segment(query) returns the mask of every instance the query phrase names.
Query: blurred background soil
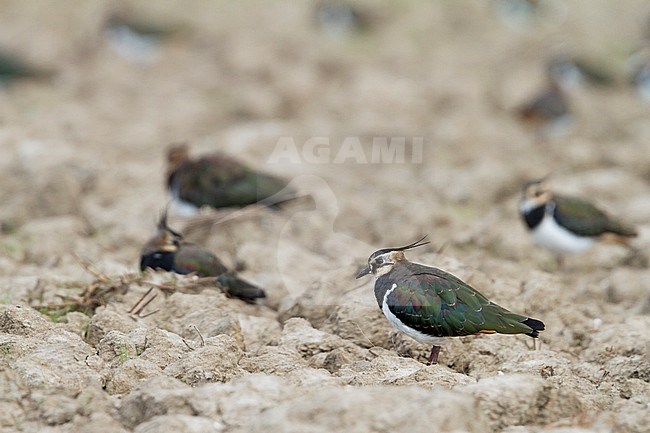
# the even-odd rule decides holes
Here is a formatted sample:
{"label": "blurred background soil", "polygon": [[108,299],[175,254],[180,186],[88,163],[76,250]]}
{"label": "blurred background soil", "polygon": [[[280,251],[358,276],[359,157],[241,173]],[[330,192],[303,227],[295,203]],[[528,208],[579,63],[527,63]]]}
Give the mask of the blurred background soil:
{"label": "blurred background soil", "polygon": [[[605,244],[570,259],[559,269],[550,254],[534,247],[519,220],[517,205],[523,181],[549,174],[555,190],[585,196],[639,228],[635,246],[647,254],[650,248],[650,108],[627,82],[630,54],[640,46],[648,2],[592,0],[551,1],[543,16],[513,27],[502,22],[496,1],[463,0],[351,2],[364,15],[364,28],[350,33],[333,31],[314,21],[314,1],[16,1],[0,0],[0,48],[54,74],[48,79],[19,80],[0,91],[0,426],[5,432],[129,431],[368,431],[573,432],[643,432],[650,423],[650,269],[625,262],[626,250]],[[253,166],[284,177],[313,198],[279,210],[206,211],[196,218],[172,217],[171,225],[210,250],[268,291],[268,305],[248,305],[182,277],[138,272],[139,254],[168,198],[163,184],[167,144],[188,141],[195,155],[221,149]],[[353,275],[375,249],[413,242],[426,233],[433,244],[409,253],[410,259],[452,272],[507,308],[544,320],[546,328],[535,351],[525,337],[485,336],[456,339],[442,350],[439,366],[424,366],[429,349],[393,331],[376,305],[370,280],[354,280]],[[569,96],[577,127],[568,136],[542,141],[513,115],[515,108],[543,87],[545,62],[560,44],[605,66],[615,78],[611,87],[579,87]],[[175,29],[148,60],[134,61],[113,50],[101,29],[113,12]],[[357,141],[370,161],[373,137],[405,137],[408,144],[422,138],[422,161],[375,164],[337,157],[349,137]],[[303,146],[312,137],[328,138],[330,157],[311,164]],[[138,316],[128,311],[153,286],[166,288]],[[271,158],[279,143],[295,142],[299,158]],[[71,308],[66,300],[84,297],[88,303]]]}

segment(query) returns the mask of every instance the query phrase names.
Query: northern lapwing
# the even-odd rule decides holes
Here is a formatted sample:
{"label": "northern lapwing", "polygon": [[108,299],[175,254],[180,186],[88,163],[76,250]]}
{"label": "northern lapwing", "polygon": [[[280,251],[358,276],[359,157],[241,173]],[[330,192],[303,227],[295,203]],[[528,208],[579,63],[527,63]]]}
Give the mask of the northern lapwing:
{"label": "northern lapwing", "polygon": [[256,203],[273,206],[296,197],[294,192],[288,188],[286,180],[272,175],[256,171],[228,155],[219,152],[196,158],[191,158],[187,144],[174,144],[168,148],[166,181],[169,192],[172,197],[174,208],[179,214],[190,215],[195,213],[203,206],[208,206],[213,208],[236,207],[242,207]]}
{"label": "northern lapwing", "polygon": [[518,116],[523,122],[531,127],[537,135],[538,139],[543,140],[562,136],[568,134],[572,129],[574,121],[565,89],[553,78],[549,78],[547,87],[527,101],[520,105],[516,110]]}
{"label": "northern lapwing", "polygon": [[520,214],[534,242],[540,246],[549,250],[555,254],[559,260],[564,253],[576,253],[586,250],[600,240],[610,241],[628,246],[629,239],[637,235],[636,230],[614,218],[609,216],[590,202],[581,198],[567,196],[556,194],[548,188],[546,180],[529,181],[525,184],[519,207]]}
{"label": "northern lapwing", "polygon": [[52,76],[52,72],[37,68],[28,64],[26,61],[12,54],[0,52],[0,87],[6,86],[15,80],[22,79],[46,79]]}
{"label": "northern lapwing", "polygon": [[314,20],[316,25],[326,34],[339,38],[352,36],[353,34],[362,32],[368,30],[375,18],[368,8],[363,8],[358,4],[345,0],[320,0],[316,2],[314,10]]}
{"label": "northern lapwing", "polygon": [[549,78],[553,81],[559,84],[562,89],[567,90],[571,90],[579,88],[585,85],[590,85],[603,87],[612,85],[615,81],[612,72],[608,70],[604,64],[600,64],[593,60],[575,56],[567,49],[562,49],[551,56],[548,60],[546,66],[546,71]]}
{"label": "northern lapwing", "polygon": [[502,22],[510,29],[518,31],[524,31],[539,24],[550,24],[559,25],[567,18],[567,6],[563,0],[494,0],[497,15]]}
{"label": "northern lapwing", "polygon": [[181,31],[181,27],[174,25],[156,23],[123,12],[111,14],[104,22],[103,33],[109,47],[115,52],[127,60],[134,62],[153,62],[161,55],[163,42],[169,39]]}
{"label": "northern lapwing", "polygon": [[234,271],[229,270],[215,254],[195,244],[185,241],[180,233],[168,227],[167,222],[167,212],[163,211],[159,221],[156,234],[148,240],[141,251],[140,268],[142,272],[148,268],[156,270],[171,271],[180,274],[194,274],[200,277],[216,277],[216,281],[228,296],[237,298],[249,303],[255,303],[257,299],[266,297],[265,291],[238,277]]}
{"label": "northern lapwing", "polygon": [[394,327],[420,343],[433,345],[428,360],[429,364],[436,363],[441,346],[448,338],[478,334],[524,334],[534,338],[545,329],[544,322],[514,313],[490,301],[481,293],[455,276],[437,268],[414,263],[406,259],[403,252],[429,243],[424,241],[425,237],[416,242],[401,247],[380,249],[370,255],[367,266],[357,274],[356,279],[372,273],[375,278],[374,293],[380,309]]}
{"label": "northern lapwing", "polygon": [[650,49],[645,49],[634,54],[629,61],[630,67],[630,82],[636,89],[637,93],[645,103],[650,104]]}

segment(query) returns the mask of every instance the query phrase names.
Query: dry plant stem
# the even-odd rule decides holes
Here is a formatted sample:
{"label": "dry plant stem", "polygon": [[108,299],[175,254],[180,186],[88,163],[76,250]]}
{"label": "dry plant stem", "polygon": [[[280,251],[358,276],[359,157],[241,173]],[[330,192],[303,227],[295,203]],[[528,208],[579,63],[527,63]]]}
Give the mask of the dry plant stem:
{"label": "dry plant stem", "polygon": [[105,283],[109,283],[110,279],[105,273],[101,271],[89,260],[81,257],[79,254],[75,253],[74,256],[79,263],[86,271],[92,275],[98,280]]}
{"label": "dry plant stem", "polygon": [[129,314],[133,314],[136,308],[151,292],[154,288],[155,287],[150,287],[150,289],[141,296],[138,300],[132,307],[128,312]]}
{"label": "dry plant stem", "polygon": [[194,325],[191,326],[195,329],[195,330],[199,336],[201,341],[201,347],[204,347],[205,345],[205,341],[201,333],[198,328]]}

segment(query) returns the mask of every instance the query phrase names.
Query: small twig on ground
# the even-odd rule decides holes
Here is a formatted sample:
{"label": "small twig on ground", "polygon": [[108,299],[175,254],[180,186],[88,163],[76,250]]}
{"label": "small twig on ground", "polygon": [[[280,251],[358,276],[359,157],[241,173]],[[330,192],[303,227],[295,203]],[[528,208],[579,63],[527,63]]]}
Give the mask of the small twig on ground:
{"label": "small twig on ground", "polygon": [[151,302],[157,298],[158,293],[154,294],[147,299],[146,299],[151,293],[154,289],[153,285],[133,306],[129,311],[129,313],[141,318],[144,318],[156,313],[160,310],[157,310],[143,315],[142,312]]}
{"label": "small twig on ground", "polygon": [[31,305],[36,297],[37,297],[40,304],[44,303],[43,302],[44,296],[44,288],[45,286],[41,278],[38,278],[34,286],[28,293],[28,304]]}
{"label": "small twig on ground", "polygon": [[144,281],[143,284],[150,285],[160,290],[164,293],[167,294],[175,292],[179,289],[188,289],[202,286],[204,284],[209,282],[210,283],[214,282],[215,277],[201,277],[194,279],[186,279],[187,283],[179,284],[179,281],[175,281],[173,284],[169,283],[160,283],[148,281]]}
{"label": "small twig on ground", "polygon": [[194,325],[191,326],[195,329],[195,330],[199,336],[201,341],[201,347],[204,347],[205,345],[205,341],[201,333],[198,328]]}
{"label": "small twig on ground", "polygon": [[361,334],[370,344],[369,350],[375,347],[378,347],[366,334],[358,323],[357,321],[353,320],[352,321],[354,324],[358,329]]}
{"label": "small twig on ground", "polygon": [[150,287],[150,289],[141,296],[138,300],[132,307],[128,312],[130,314],[138,314],[133,312],[135,311],[135,310],[142,301],[151,293],[154,288],[155,287]]}
{"label": "small twig on ground", "polygon": [[90,260],[83,258],[78,254],[74,252],[74,256],[79,263],[86,271],[92,275],[98,280],[104,283],[110,283],[110,278],[102,271],[97,268]]}
{"label": "small twig on ground", "polygon": [[161,310],[157,309],[153,311],[143,315],[141,314],[137,315],[141,318],[145,318],[157,313]]}
{"label": "small twig on ground", "polygon": [[196,349],[192,347],[188,344],[188,342],[183,338],[181,339],[186,346],[186,347],[192,351],[193,351]]}
{"label": "small twig on ground", "polygon": [[605,378],[609,376],[610,372],[607,370],[605,370],[602,375],[601,377],[596,384],[596,389],[598,389],[601,385]]}

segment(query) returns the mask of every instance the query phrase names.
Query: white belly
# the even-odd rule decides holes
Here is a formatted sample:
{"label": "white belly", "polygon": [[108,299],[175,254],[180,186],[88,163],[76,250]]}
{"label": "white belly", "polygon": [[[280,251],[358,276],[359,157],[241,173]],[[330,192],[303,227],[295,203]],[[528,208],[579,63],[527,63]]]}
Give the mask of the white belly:
{"label": "white belly", "polygon": [[397,318],[390,310],[387,303],[387,299],[390,294],[397,287],[394,283],[391,289],[387,290],[384,296],[382,306],[382,310],[385,316],[396,329],[412,338],[418,342],[423,344],[434,345],[438,346],[450,342],[446,337],[437,337],[424,334],[414,329],[408,327]]}
{"label": "white belly", "polygon": [[575,253],[583,251],[592,246],[596,242],[593,238],[576,235],[567,230],[556,223],[552,216],[547,214],[539,225],[531,231],[531,235],[535,243],[542,247],[547,249],[555,253]]}
{"label": "white belly", "polygon": [[188,202],[186,202],[178,198],[170,191],[171,198],[169,205],[169,209],[172,214],[179,216],[186,217],[195,216],[199,211],[198,207]]}

